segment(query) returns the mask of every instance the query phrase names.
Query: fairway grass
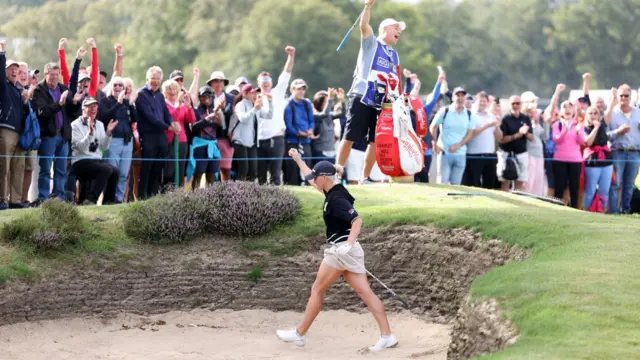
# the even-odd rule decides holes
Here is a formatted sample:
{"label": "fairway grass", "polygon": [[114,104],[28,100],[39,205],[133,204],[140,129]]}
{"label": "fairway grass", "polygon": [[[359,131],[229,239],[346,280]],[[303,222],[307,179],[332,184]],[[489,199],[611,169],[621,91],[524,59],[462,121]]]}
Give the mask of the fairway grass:
{"label": "fairway grass", "polygon": [[[406,224],[430,224],[440,227],[469,229],[482,233],[484,238],[495,238],[531,249],[531,256],[528,260],[494,269],[472,282],[471,293],[474,298],[496,298],[506,316],[520,329],[520,336],[515,344],[500,352],[489,355],[485,359],[634,359],[640,357],[640,225],[639,216],[612,216],[583,212],[515,195],[478,189],[437,185],[398,185],[380,184],[348,188],[356,199],[356,208],[363,219],[365,228]],[[101,235],[83,242],[82,247],[64,255],[42,258],[27,250],[0,244],[0,282],[14,278],[35,279],[58,266],[101,254],[135,255],[139,247],[126,237],[118,220],[118,212],[127,205],[105,207],[81,207],[82,214],[97,220],[91,223]],[[310,188],[290,188],[302,200],[303,212],[294,225],[277,229],[267,236],[243,241],[246,249],[267,251],[274,255],[289,255],[309,245],[309,238],[323,235],[322,209],[323,195]],[[18,215],[20,211],[5,211],[0,216],[0,222],[5,222]],[[448,191],[481,193],[487,196],[447,196]]]}

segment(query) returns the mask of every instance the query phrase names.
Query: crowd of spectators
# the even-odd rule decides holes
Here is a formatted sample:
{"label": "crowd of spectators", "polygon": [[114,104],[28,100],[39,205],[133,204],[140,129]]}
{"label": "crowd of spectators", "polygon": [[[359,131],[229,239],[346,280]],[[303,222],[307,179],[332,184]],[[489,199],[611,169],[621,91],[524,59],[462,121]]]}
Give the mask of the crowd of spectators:
{"label": "crowd of spectators", "polygon": [[[41,72],[25,63],[6,59],[6,41],[0,42],[0,62],[6,70],[0,73],[0,209],[35,207],[52,196],[81,205],[110,204],[147,199],[174,186],[195,188],[219,181],[236,180],[278,185],[305,185],[298,165],[284,154],[296,147],[310,167],[320,160],[335,162],[338,143],[343,137],[351,91],[331,88],[310,95],[304,79],[291,80],[296,52],[292,46],[285,47],[286,63],[275,81],[269,72],[261,72],[254,82],[242,76],[233,82],[217,69],[202,83],[199,69],[193,68],[193,81],[187,89],[183,71],[173,70],[166,79],[164,70],[154,65],[147,70],[145,84],[136,87],[132,79],[123,75],[123,45],[115,44],[115,61],[111,76],[98,65],[98,48],[94,39],[86,40],[91,52],[91,66],[82,66],[87,50],[78,48],[70,73],[66,57],[66,39],[59,40],[58,61],[45,64]],[[626,84],[612,89],[608,105],[600,96],[593,106],[589,95],[590,74],[584,74],[583,95],[576,101],[558,103],[566,85],[558,84],[549,106],[540,110],[537,96],[530,91],[508,98],[508,112],[502,114],[501,99],[481,91],[473,96],[460,86],[449,92],[445,73],[441,70],[436,84],[423,103],[429,122],[424,170],[415,175],[415,181],[521,191],[535,195],[561,198],[573,208],[617,214],[632,212],[635,182],[640,164],[640,109],[631,104],[631,88]],[[366,135],[353,145],[342,174],[344,183],[359,184],[390,181],[375,164],[367,178],[362,177],[368,140]],[[37,118],[41,142],[37,149],[22,149],[22,140],[30,118]],[[416,74],[404,70],[405,92],[420,95],[421,83]]]}

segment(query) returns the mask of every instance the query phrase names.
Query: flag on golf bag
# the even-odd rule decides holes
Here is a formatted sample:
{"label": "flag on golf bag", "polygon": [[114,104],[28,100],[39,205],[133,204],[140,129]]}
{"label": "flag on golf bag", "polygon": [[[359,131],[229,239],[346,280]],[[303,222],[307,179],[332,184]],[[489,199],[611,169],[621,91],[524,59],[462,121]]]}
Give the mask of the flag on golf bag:
{"label": "flag on golf bag", "polygon": [[404,176],[411,176],[421,171],[424,167],[423,144],[421,140],[414,131],[411,122],[409,100],[405,95],[397,95],[396,87],[398,83],[392,78],[382,75],[378,75],[380,80],[387,83],[385,90],[385,99],[377,122],[375,139],[376,147],[376,161],[382,173],[386,175],[395,177]]}

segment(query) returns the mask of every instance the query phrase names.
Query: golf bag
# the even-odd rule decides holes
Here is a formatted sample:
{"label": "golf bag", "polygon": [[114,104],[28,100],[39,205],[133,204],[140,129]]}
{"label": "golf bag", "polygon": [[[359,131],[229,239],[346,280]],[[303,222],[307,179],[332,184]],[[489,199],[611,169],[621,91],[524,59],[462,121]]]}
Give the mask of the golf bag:
{"label": "golf bag", "polygon": [[380,81],[386,83],[385,96],[377,122],[375,139],[376,147],[376,161],[382,173],[391,177],[412,176],[424,168],[423,143],[413,130],[410,114],[409,98],[404,95],[400,95],[401,91],[397,90],[398,82],[393,75],[378,75]]}

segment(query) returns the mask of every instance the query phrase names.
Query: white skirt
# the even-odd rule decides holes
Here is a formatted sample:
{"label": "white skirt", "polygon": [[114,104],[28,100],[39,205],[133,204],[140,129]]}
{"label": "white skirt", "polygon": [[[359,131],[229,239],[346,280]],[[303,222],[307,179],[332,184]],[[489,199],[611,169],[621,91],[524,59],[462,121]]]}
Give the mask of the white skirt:
{"label": "white skirt", "polygon": [[333,268],[354,273],[365,273],[364,258],[364,252],[359,242],[357,240],[348,253],[349,256],[338,256],[332,253],[329,253],[329,248],[324,250],[324,259],[323,261]]}

